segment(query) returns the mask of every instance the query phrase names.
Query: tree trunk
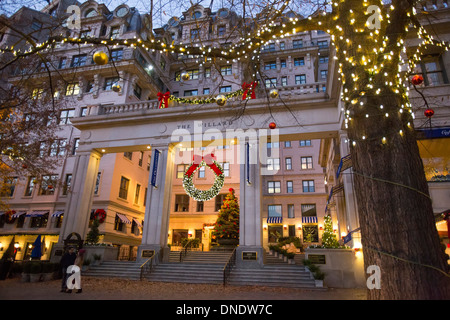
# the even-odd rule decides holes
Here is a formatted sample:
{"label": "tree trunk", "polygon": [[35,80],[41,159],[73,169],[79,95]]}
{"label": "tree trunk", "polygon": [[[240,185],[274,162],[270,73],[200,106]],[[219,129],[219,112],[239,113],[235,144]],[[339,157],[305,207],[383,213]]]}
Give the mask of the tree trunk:
{"label": "tree trunk", "polygon": [[[405,128],[401,117],[390,116],[389,119],[365,121],[356,117],[348,136],[353,139],[359,138],[355,145],[351,144],[351,151],[354,173],[355,188],[358,205],[364,255],[365,268],[373,264],[381,268],[381,289],[368,290],[368,299],[450,299],[450,279],[448,275],[448,266],[441,247],[428,191],[428,187],[413,128]],[[382,97],[385,109],[398,109],[398,99]],[[380,101],[368,98],[368,105],[377,105]],[[361,133],[367,135],[368,139],[361,141]],[[386,141],[381,140],[385,135]],[[398,133],[402,130],[403,134]]]}

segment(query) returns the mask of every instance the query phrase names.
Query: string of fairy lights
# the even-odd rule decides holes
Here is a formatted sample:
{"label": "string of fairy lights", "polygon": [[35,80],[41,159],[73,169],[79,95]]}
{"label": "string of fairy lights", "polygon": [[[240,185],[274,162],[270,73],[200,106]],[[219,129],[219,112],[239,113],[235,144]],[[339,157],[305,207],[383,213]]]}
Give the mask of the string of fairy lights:
{"label": "string of fairy lights", "polygon": [[[50,49],[59,44],[98,45],[115,47],[120,46],[127,46],[135,49],[140,48],[147,51],[165,53],[172,53],[197,57],[218,59],[227,63],[250,59],[259,61],[261,48],[274,41],[293,36],[300,32],[319,29],[325,31],[331,36],[331,40],[337,52],[333,58],[338,61],[338,75],[343,87],[341,98],[344,103],[342,110],[345,116],[344,124],[347,129],[352,123],[352,107],[357,106],[364,107],[365,98],[369,92],[378,95],[386,95],[385,89],[390,89],[392,94],[401,95],[403,103],[398,108],[399,113],[410,113],[413,120],[414,113],[411,105],[408,101],[410,77],[417,64],[421,59],[423,49],[430,45],[436,46],[448,51],[450,47],[448,43],[434,39],[418,21],[416,9],[412,7],[407,13],[411,24],[405,27],[405,34],[409,32],[412,26],[421,42],[412,56],[406,57],[406,48],[404,39],[400,37],[395,45],[402,50],[394,50],[388,47],[390,40],[387,36],[383,36],[381,30],[385,30],[390,23],[390,15],[394,12],[395,8],[392,4],[383,11],[381,2],[376,2],[379,6],[376,13],[382,28],[370,29],[368,17],[374,13],[369,11],[363,13],[366,18],[361,22],[361,13],[351,9],[346,14],[348,18],[346,25],[340,25],[339,1],[330,1],[332,11],[301,19],[297,17],[292,17],[278,21],[270,21],[255,32],[246,37],[241,37],[237,42],[226,48],[206,45],[186,43],[168,43],[163,39],[143,40],[139,38],[127,39],[107,39],[54,36],[44,42],[33,45],[26,51],[15,50],[14,47],[0,48],[0,53],[12,53],[16,59],[24,58],[33,54]],[[209,104],[215,102],[220,105],[224,105],[227,99],[239,96],[244,94],[244,90],[240,89],[236,91],[209,98],[183,98],[170,95],[168,100],[186,104]],[[344,74],[344,66],[356,67],[363,66],[365,72],[369,74],[368,82],[361,82],[359,73]],[[364,52],[361,43],[355,46],[353,39],[345,38],[346,30],[350,26],[355,37],[364,36],[364,46],[370,46],[371,52]],[[393,115],[383,111],[384,107],[381,103],[378,107],[380,115],[387,118]],[[399,61],[396,70],[386,70],[387,66],[393,61]],[[353,143],[369,139],[362,133],[360,137],[349,142]],[[363,0],[362,6],[367,8],[371,5],[367,0]],[[387,141],[386,135],[380,138],[383,144]],[[273,91],[272,97],[278,97],[277,93]],[[411,128],[411,121],[407,122],[406,126]],[[380,83],[379,78],[384,78],[384,82]],[[401,130],[395,134],[401,134],[405,133]],[[370,117],[368,112],[365,117]],[[352,54],[356,48],[356,54]]]}

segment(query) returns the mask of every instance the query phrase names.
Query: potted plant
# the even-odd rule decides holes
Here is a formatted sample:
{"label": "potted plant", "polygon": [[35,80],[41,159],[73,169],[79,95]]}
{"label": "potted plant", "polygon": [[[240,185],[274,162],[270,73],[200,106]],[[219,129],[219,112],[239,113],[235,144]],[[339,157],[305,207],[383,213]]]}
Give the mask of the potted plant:
{"label": "potted plant", "polygon": [[31,263],[29,262],[24,262],[21,276],[21,281],[24,282],[29,282],[30,280],[31,267]]}
{"label": "potted plant", "polygon": [[295,253],[291,252],[289,252],[285,255],[287,255],[288,263],[291,264],[295,264],[294,257],[295,259]]}
{"label": "potted plant", "polygon": [[42,281],[49,281],[54,279],[55,264],[48,262],[42,264]]}
{"label": "potted plant", "polygon": [[102,257],[100,254],[93,254],[93,260],[94,258],[93,265],[99,265],[100,263],[100,261]]}
{"label": "potted plant", "polygon": [[91,263],[90,259],[85,259],[83,262],[83,264],[81,270],[82,271],[87,271],[89,268],[90,263]]}
{"label": "potted plant", "polygon": [[31,265],[30,270],[30,282],[37,282],[41,280],[42,264],[39,262],[30,262]]}
{"label": "potted plant", "polygon": [[315,285],[317,287],[323,287],[323,282],[325,275],[324,271],[323,273],[319,268],[312,274],[314,275]]}

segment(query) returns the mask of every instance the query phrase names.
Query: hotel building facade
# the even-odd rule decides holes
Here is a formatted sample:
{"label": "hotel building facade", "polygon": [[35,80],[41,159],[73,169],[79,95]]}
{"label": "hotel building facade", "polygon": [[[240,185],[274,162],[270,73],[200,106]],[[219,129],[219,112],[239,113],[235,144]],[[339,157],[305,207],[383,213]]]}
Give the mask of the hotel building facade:
{"label": "hotel building facade", "polygon": [[[256,251],[258,258],[251,266],[264,265],[264,250],[281,237],[298,236],[305,245],[321,243],[324,216],[330,213],[337,238],[352,233],[351,247],[360,245],[358,215],[351,174],[351,160],[339,100],[340,88],[330,38],[324,32],[312,31],[301,33],[269,43],[261,51],[256,99],[241,101],[241,97],[230,98],[222,108],[215,103],[201,105],[170,102],[168,108],[159,109],[158,93],[169,91],[175,96],[193,99],[230,93],[240,89],[249,70],[239,61],[213,61],[193,56],[116,46],[109,51],[109,64],[100,67],[91,60],[96,47],[61,44],[52,53],[53,66],[62,79],[57,83],[61,98],[68,107],[61,111],[59,136],[75,146],[64,154],[64,164],[50,174],[45,184],[30,177],[17,177],[15,186],[3,199],[15,213],[14,223],[0,223],[0,240],[4,249],[13,238],[21,249],[15,259],[21,260],[29,257],[31,245],[39,234],[44,237],[46,250],[42,259],[48,259],[63,247],[63,241],[74,232],[85,238],[97,209],[105,209],[106,219],[100,226],[101,242],[121,248],[116,259],[143,260],[143,250],[155,250],[162,261],[168,260],[168,251],[179,249],[183,238],[200,238],[203,250],[211,250],[211,228],[217,217],[221,202],[229,188],[235,189],[240,207],[240,236],[239,251]],[[229,44],[238,39],[239,17],[225,7],[214,12],[197,4],[153,33],[157,38],[176,43]],[[112,10],[94,1],[81,3],[81,30],[67,30],[71,37],[87,37],[131,39],[135,37],[148,40],[152,33],[145,15],[124,4]],[[193,154],[203,155],[212,151],[224,168],[225,182],[219,195],[205,202],[193,200],[184,192],[181,176],[191,163]],[[448,130],[448,82],[449,58],[447,52],[432,56],[422,65],[426,88],[434,99],[443,98],[435,113],[440,115],[433,126]],[[448,149],[439,157],[427,157],[423,148],[424,158],[435,164],[439,181],[430,176],[430,191],[437,214],[449,208]],[[64,13],[69,3],[55,1],[41,12],[25,9],[18,12],[39,21],[39,16]],[[199,188],[209,188],[214,181],[214,174],[203,167],[195,173],[194,183]],[[435,143],[439,151],[447,139],[441,137],[418,144]],[[272,88],[278,89],[279,101],[268,97]],[[448,17],[448,9],[442,5],[438,11]],[[416,120],[419,127],[426,119],[418,114]],[[44,85],[47,74],[35,75]],[[2,47],[9,40],[3,29]],[[269,122],[276,122],[277,129],[269,129]],[[49,189],[50,180],[57,186]],[[8,80],[14,85],[13,73]],[[188,74],[188,79],[181,78],[184,72]]]}

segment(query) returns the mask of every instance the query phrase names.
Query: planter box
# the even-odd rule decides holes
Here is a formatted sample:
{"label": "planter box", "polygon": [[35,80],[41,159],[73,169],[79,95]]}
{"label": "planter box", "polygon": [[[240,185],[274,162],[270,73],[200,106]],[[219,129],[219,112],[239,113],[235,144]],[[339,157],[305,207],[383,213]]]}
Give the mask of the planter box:
{"label": "planter box", "polygon": [[116,260],[118,259],[119,247],[105,246],[98,245],[100,246],[85,246],[82,248],[86,250],[86,251],[84,259],[86,260],[87,259],[93,262],[95,261],[93,257],[95,253],[95,255],[99,255],[102,257],[99,261],[99,263],[103,261],[109,261]]}
{"label": "planter box", "polygon": [[322,288],[323,286],[323,280],[315,280],[315,287]]}
{"label": "planter box", "polygon": [[30,282],[30,274],[28,273],[22,273],[21,276],[21,281],[24,282]]}
{"label": "planter box", "polygon": [[42,274],[40,273],[36,274],[30,274],[30,282],[39,282],[41,280]]}
{"label": "planter box", "polygon": [[[341,288],[364,288],[366,284],[364,269],[364,265],[362,255],[356,257],[352,249],[334,249],[312,248],[307,248],[305,251],[305,258],[310,260],[322,270],[325,274],[324,284],[328,287]],[[318,261],[315,264],[314,261]]]}
{"label": "planter box", "polygon": [[55,273],[53,272],[49,272],[51,273],[42,273],[42,281],[50,281],[54,279],[55,275]]}

